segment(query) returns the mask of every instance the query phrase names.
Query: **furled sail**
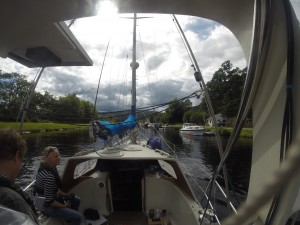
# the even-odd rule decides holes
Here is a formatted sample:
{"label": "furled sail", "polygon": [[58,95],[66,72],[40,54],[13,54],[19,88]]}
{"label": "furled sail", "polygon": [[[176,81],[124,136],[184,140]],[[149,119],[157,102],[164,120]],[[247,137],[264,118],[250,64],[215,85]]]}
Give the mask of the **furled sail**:
{"label": "furled sail", "polygon": [[106,121],[96,121],[107,131],[107,135],[113,136],[116,135],[121,134],[130,129],[134,128],[137,124],[137,120],[136,115],[130,114],[127,119],[120,123],[116,123],[116,124]]}
{"label": "furled sail", "polygon": [[115,135],[117,135],[121,136],[128,130],[132,129],[138,125],[137,116],[136,118],[136,114],[132,109],[132,112],[123,122],[119,123],[112,123],[108,121],[99,120],[95,120],[90,128],[90,136],[96,138],[96,136],[99,138],[106,140],[109,136],[111,137]]}

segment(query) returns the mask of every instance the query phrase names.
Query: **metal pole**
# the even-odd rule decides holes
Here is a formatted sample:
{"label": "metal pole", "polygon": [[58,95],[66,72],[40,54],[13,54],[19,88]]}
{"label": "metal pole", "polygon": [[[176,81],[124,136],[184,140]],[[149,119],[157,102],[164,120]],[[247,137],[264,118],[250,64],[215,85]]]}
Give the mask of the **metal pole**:
{"label": "metal pole", "polygon": [[137,16],[135,12],[134,14],[133,32],[133,46],[132,61],[131,65],[130,65],[132,69],[132,113],[136,114],[135,113],[136,107],[136,69],[137,69],[139,65],[136,61],[136,24]]}
{"label": "metal pole", "polygon": [[[207,105],[209,111],[212,118],[213,125],[215,130],[215,134],[219,152],[220,158],[221,158],[224,153],[220,136],[218,126],[217,128],[217,123],[212,105],[208,91],[202,75],[199,67],[192,50],[188,42],[180,25],[179,24],[177,19],[175,15],[173,14],[174,21],[175,21],[178,27],[190,54],[192,58],[193,63],[196,68],[196,72],[200,73],[198,75],[200,79],[201,80],[196,79],[199,84],[201,89],[203,90],[205,94],[205,98]],[[229,195],[229,190],[228,177],[225,163],[223,166],[223,171],[225,183],[226,193],[228,197]],[[228,208],[230,209],[230,203],[227,197]]]}
{"label": "metal pole", "polygon": [[[133,33],[133,46],[132,61],[130,65],[132,69],[132,101],[131,110],[131,114],[136,116],[136,71],[139,66],[139,64],[140,63],[136,62],[136,26],[137,16],[135,12],[134,14]],[[134,130],[132,131],[131,132],[131,139],[132,143],[136,143],[137,136],[136,135],[136,131]]]}
{"label": "metal pole", "polygon": [[26,100],[26,104],[24,110],[23,108],[23,112],[20,125],[20,132],[21,134],[23,129],[23,125],[27,112],[27,111],[29,108],[29,106],[31,99],[36,87],[39,80],[45,68],[46,67],[42,67],[40,71],[39,72],[38,76],[36,80],[32,85],[31,89],[28,96]]}

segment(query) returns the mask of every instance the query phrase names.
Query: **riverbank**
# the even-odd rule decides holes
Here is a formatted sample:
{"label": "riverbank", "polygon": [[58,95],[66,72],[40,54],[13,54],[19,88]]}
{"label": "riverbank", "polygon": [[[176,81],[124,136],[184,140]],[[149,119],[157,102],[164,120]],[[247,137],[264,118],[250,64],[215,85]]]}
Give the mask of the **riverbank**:
{"label": "riverbank", "polygon": [[[27,123],[27,122],[23,124],[23,132],[26,133],[47,132],[55,131],[68,130],[88,129],[89,124],[73,124],[51,123]],[[15,129],[18,130],[20,129],[20,123],[12,122],[0,122],[0,128],[5,128],[10,127]],[[251,128],[243,128],[241,132],[240,137],[252,138],[253,136],[253,129]],[[232,128],[228,127],[220,127],[219,129],[221,137],[222,136],[230,136],[232,132]],[[178,130],[183,127],[182,126],[177,124],[175,125],[168,125],[168,127],[178,129]],[[206,132],[212,132],[212,127],[206,126],[204,126]]]}
{"label": "riverbank", "polygon": [[[23,125],[23,129],[22,129],[24,133],[28,133],[45,132],[57,131],[64,130],[69,130],[88,129],[88,124],[72,124],[52,123],[29,123],[25,122]],[[20,123],[14,122],[0,122],[0,128],[6,128],[10,127],[16,130],[19,130],[20,128]]]}
{"label": "riverbank", "polygon": [[[253,138],[253,128],[243,128],[240,134],[240,137],[249,138]],[[221,136],[230,136],[232,132],[233,128],[229,127],[219,127],[219,131]],[[178,124],[174,125],[168,125],[167,127],[173,128],[178,130],[182,128],[182,126],[181,124]],[[202,126],[205,128],[205,132],[211,133],[212,131],[213,133],[213,128],[209,126]]]}

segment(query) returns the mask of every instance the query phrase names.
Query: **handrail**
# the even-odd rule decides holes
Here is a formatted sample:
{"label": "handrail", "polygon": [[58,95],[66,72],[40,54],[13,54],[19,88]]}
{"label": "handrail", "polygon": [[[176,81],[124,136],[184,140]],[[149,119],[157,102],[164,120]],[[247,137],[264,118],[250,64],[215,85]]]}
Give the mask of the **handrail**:
{"label": "handrail", "polygon": [[35,184],[36,180],[33,180],[30,184],[23,189],[24,192],[28,191],[31,187]]}

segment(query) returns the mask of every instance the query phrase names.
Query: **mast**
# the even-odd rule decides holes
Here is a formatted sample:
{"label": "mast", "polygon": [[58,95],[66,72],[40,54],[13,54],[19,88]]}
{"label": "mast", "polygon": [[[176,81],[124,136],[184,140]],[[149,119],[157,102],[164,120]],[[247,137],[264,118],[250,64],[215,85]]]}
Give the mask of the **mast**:
{"label": "mast", "polygon": [[132,95],[131,112],[127,119],[121,123],[115,124],[112,123],[108,121],[98,121],[99,127],[98,125],[99,131],[97,131],[97,136],[107,139],[108,136],[112,137],[113,136],[119,134],[119,135],[123,133],[128,130],[131,130],[129,135],[132,143],[136,143],[137,137],[137,133],[136,129],[133,129],[137,126],[136,109],[136,71],[139,66],[139,64],[136,60],[136,24],[137,16],[138,15],[134,14],[133,21],[134,21],[133,26],[133,44],[132,63],[131,61],[130,66],[132,69]]}
{"label": "mast", "polygon": [[132,98],[131,113],[132,115],[136,115],[136,71],[139,66],[139,64],[140,63],[136,62],[136,24],[137,16],[135,12],[134,15],[133,32],[133,46],[132,61],[130,65],[130,66],[132,69]]}
{"label": "mast", "polygon": [[[140,63],[136,62],[136,25],[137,17],[136,13],[134,13],[133,32],[133,46],[132,61],[130,65],[130,66],[132,69],[132,101],[131,110],[131,114],[135,119],[136,117],[136,71],[139,66],[139,64]],[[135,131],[133,131],[132,133],[131,131],[130,138],[132,143],[136,143],[137,137],[137,135]]]}

